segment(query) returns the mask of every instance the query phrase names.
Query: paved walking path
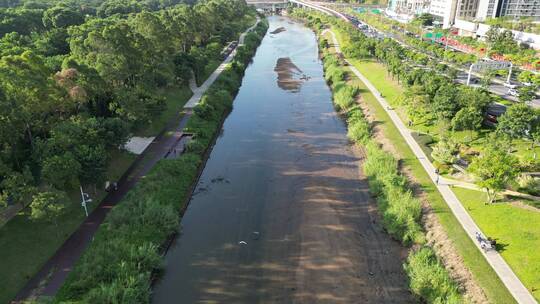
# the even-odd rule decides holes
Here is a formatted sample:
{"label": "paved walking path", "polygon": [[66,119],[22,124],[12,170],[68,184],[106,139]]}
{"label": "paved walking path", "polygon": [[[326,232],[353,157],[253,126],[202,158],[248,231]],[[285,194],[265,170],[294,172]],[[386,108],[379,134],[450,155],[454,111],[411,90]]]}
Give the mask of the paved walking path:
{"label": "paved walking path", "polygon": [[176,147],[182,136],[182,131],[192,114],[188,113],[181,117],[177,116],[175,122],[170,124],[166,130],[173,130],[172,136],[164,132],[157,136],[154,140],[136,160],[118,181],[118,189],[108,194],[83,222],[79,227],[63,244],[41,269],[25,286],[16,296],[15,301],[20,301],[36,295],[45,296],[54,296],[63,284],[68,275],[87,247],[91,242],[96,232],[110,210],[124,198],[128,191],[134,187],[140,179],[144,177],[154,166],[158,161],[166,157],[172,148]]}
{"label": "paved walking path", "polygon": [[[181,140],[183,135],[182,131],[191,116],[191,108],[196,105],[202,96],[223,70],[226,63],[230,62],[235,53],[234,51],[208,79],[202,86],[197,89],[190,101],[193,106],[185,106],[184,115],[178,114],[160,134],[152,142],[127,170],[118,182],[118,189],[108,194],[83,222],[79,227],[63,244],[49,260],[43,265],[41,269],[18,293],[14,301],[19,302],[34,296],[54,296],[61,287],[68,275],[93,239],[95,234],[111,209],[123,199],[130,189],[153,168],[158,161],[165,158],[173,158],[177,156],[176,151],[181,151],[185,142]],[[261,19],[257,18],[257,23],[241,35],[239,41],[243,43],[245,34],[254,28]]]}
{"label": "paved walking path", "polygon": [[[458,187],[468,189],[485,192],[487,191],[475,184],[459,180],[441,177],[439,183],[442,184],[446,184],[450,186]],[[505,190],[499,193],[509,196],[517,197],[525,199],[539,201],[540,197],[527,194],[510,190]]]}
{"label": "paved walking path", "polygon": [[[351,71],[365,84],[388,114],[392,121],[407,143],[438,189],[444,199],[463,228],[481,252],[518,303],[529,304],[533,304],[538,303],[497,251],[493,250],[486,251],[482,250],[479,243],[476,239],[475,234],[479,231],[486,240],[486,236],[481,231],[451,189],[449,184],[445,183],[436,184],[437,176],[435,172],[435,168],[418,144],[412,136],[410,131],[401,120],[398,115],[381,95],[381,93],[373,86],[369,80],[354,67],[352,63],[345,59],[348,64]],[[340,47],[335,35],[332,31],[327,30],[331,35],[336,52],[341,53]]]}
{"label": "paved walking path", "polygon": [[191,109],[195,107],[199,102],[203,95],[206,91],[215,81],[233,59],[237,51],[238,46],[243,45],[244,41],[246,35],[257,26],[260,20],[258,16],[255,24],[240,35],[238,45],[229,55],[207,79],[200,87],[197,87],[194,78],[190,82],[190,87],[193,91],[193,95],[184,106],[185,109]]}

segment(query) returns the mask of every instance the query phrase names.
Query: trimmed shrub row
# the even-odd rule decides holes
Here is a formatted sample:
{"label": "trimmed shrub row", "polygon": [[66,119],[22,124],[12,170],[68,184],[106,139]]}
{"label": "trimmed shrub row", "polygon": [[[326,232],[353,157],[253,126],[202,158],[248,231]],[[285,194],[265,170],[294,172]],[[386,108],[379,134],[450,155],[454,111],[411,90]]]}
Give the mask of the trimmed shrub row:
{"label": "trimmed shrub row", "polygon": [[425,235],[420,222],[422,213],[420,201],[415,198],[409,187],[407,179],[399,173],[398,162],[391,154],[382,150],[380,145],[371,138],[371,128],[361,108],[354,101],[354,97],[358,92],[358,88],[344,89],[350,87],[344,82],[345,73],[338,58],[334,55],[325,53],[323,49],[323,59],[325,71],[325,77],[334,92],[333,98],[337,109],[347,114],[348,138],[353,142],[361,144],[365,147],[366,159],[364,165],[364,172],[368,178],[371,192],[376,198],[382,218],[383,225],[389,234],[407,246],[417,245],[416,250],[412,250],[403,268],[408,275],[410,289],[419,298],[429,303],[461,303],[463,300],[456,283],[452,280],[444,266],[437,257],[433,249],[426,245]]}
{"label": "trimmed shrub row", "polygon": [[222,124],[223,119],[232,107],[233,97],[239,89],[244,72],[268,28],[267,22],[263,19],[253,31],[246,36],[245,45],[240,46],[232,63],[220,76],[205,95],[187,124],[185,131],[194,134],[194,140],[190,142],[187,151],[176,159],[161,160],[151,171],[126,197],[122,202],[112,210],[95,236],[94,240],[70,274],[66,282],[56,297],[55,302],[114,303],[149,303],[150,297],[152,273],[162,267],[161,246],[169,237],[177,231],[179,224],[179,213],[185,206],[192,186],[196,179],[207,150],[211,145]]}
{"label": "trimmed shrub row", "polygon": [[357,95],[359,91],[356,87],[346,85],[345,80],[345,73],[341,67],[340,63],[338,58],[334,56],[327,56],[328,59],[324,60],[325,78],[332,88],[333,93],[333,97],[336,108],[339,111],[343,111],[351,107],[354,103]]}

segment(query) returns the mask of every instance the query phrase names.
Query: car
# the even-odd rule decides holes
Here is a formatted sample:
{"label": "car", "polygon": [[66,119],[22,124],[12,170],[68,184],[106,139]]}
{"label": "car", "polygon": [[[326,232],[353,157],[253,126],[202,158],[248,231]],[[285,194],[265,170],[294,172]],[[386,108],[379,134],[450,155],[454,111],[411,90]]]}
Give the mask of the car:
{"label": "car", "polygon": [[517,90],[512,88],[508,90],[508,94],[510,94],[510,95],[515,97],[519,97],[519,94]]}
{"label": "car", "polygon": [[517,85],[506,82],[502,84],[504,85],[502,86],[504,86],[508,88],[513,89],[517,88]]}
{"label": "car", "polygon": [[533,85],[531,82],[523,82],[522,84],[525,86],[529,87]]}

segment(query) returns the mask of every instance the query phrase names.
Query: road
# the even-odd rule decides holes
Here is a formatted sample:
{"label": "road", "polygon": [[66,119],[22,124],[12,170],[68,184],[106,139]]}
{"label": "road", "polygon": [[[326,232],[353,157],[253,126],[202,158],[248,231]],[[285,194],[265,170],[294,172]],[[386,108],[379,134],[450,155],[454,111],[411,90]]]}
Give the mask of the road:
{"label": "road", "polygon": [[[448,62],[444,62],[423,50],[419,49],[407,44],[401,36],[394,33],[381,31],[368,24],[369,28],[365,29],[357,29],[363,32],[366,36],[379,39],[390,38],[396,41],[404,47],[413,49],[421,53],[428,55],[432,60],[436,60],[455,68],[459,71],[457,77],[456,82],[463,84],[467,84],[468,71],[469,67],[465,66],[458,66]],[[491,80],[490,84],[487,88],[488,91],[509,101],[518,102],[518,98],[509,94],[509,88],[502,84],[506,81],[496,78]],[[540,108],[540,98],[538,97],[529,103],[533,108]],[[473,72],[471,79],[473,86],[475,81],[479,83],[482,76]],[[348,23],[352,21],[347,18]]]}
{"label": "road", "polygon": [[[444,199],[463,228],[495,271],[503,283],[514,297],[518,303],[527,304],[533,304],[537,303],[533,296],[522,283],[498,252],[493,250],[485,251],[481,249],[480,245],[476,240],[476,233],[479,231],[486,240],[486,236],[482,234],[480,229],[452,191],[449,184],[437,183],[437,175],[435,172],[435,168],[416,141],[412,138],[412,133],[401,120],[399,116],[380,93],[363,74],[358,71],[348,60],[347,61],[351,70],[358,78],[364,82],[373,95],[388,114],[394,124],[434,183]],[[336,51],[340,53],[339,44],[334,33],[330,31]]]}

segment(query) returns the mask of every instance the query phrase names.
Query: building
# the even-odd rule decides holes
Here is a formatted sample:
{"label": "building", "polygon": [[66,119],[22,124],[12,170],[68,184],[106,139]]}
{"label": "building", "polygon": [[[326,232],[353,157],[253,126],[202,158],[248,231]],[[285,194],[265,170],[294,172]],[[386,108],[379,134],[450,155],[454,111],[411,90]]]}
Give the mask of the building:
{"label": "building", "polygon": [[458,0],[456,18],[467,20],[480,22],[484,21],[488,18],[504,17],[505,16],[513,17],[517,19],[522,17],[531,18],[540,22],[540,0]]}
{"label": "building", "polygon": [[[523,17],[530,18],[540,22],[540,0],[431,0],[429,6],[428,12],[442,19],[443,28],[448,28],[454,25],[462,25],[466,22],[480,23],[484,21],[488,18],[492,18],[508,16],[518,19]],[[466,30],[472,30],[472,26],[468,25]],[[406,1],[404,0],[392,0],[395,1]]]}
{"label": "building", "polygon": [[494,10],[499,12],[500,16],[524,17],[529,17],[534,19],[540,22],[540,0],[502,0],[498,8]]}
{"label": "building", "polygon": [[443,28],[448,28],[452,25],[455,18],[457,6],[457,0],[432,0],[430,4],[429,10],[428,12],[433,15],[438,17],[442,20],[442,24]]}
{"label": "building", "polygon": [[389,11],[393,15],[400,17],[402,19],[412,19],[416,15],[424,13],[429,12],[430,0],[390,0],[389,2],[387,11]]}

